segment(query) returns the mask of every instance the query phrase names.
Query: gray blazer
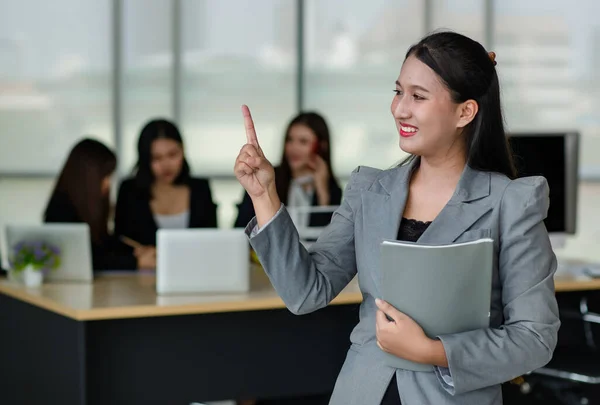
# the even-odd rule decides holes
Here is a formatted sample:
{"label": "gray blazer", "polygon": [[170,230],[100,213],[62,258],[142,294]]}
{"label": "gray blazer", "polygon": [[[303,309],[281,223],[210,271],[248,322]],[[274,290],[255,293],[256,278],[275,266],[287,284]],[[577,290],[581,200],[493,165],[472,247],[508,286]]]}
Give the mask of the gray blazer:
{"label": "gray blazer", "polygon": [[[249,239],[272,283],[290,311],[296,314],[305,314],[326,306],[357,274],[363,298],[360,310],[360,320],[350,336],[351,345],[335,386],[330,405],[379,405],[392,376],[396,373],[398,388],[403,405],[441,404],[481,405],[502,404],[501,384],[544,365],[550,360],[557,341],[557,333],[560,325],[553,278],[557,263],[543,222],[549,206],[547,181],[541,176],[511,180],[500,174],[477,171],[466,167],[451,199],[418,241],[433,244],[464,242],[488,236],[494,240],[495,257],[493,275],[490,328],[440,337],[447,355],[452,384],[443,381],[440,368],[434,367],[434,372],[415,372],[387,367],[376,343],[374,298],[381,297],[381,277],[379,269],[379,244],[384,239],[395,239],[408,194],[410,176],[415,163],[383,171],[360,166],[353,172],[342,203],[316,243],[307,251],[300,242],[293,224],[285,209],[280,210],[273,220]],[[254,218],[245,230],[250,234],[256,223]]]}

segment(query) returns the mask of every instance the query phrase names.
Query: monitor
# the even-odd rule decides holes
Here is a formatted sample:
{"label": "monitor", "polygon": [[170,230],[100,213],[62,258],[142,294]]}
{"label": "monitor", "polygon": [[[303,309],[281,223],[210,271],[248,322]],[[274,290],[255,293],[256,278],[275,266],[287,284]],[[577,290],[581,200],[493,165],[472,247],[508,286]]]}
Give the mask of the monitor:
{"label": "monitor", "polygon": [[560,247],[564,242],[564,235],[576,233],[578,181],[579,132],[573,131],[571,132],[548,132],[510,133],[508,137],[513,153],[518,174],[518,177],[542,175],[547,179],[549,186],[550,205],[545,224],[553,242],[553,247]]}
{"label": "monitor", "polygon": [[307,223],[309,215],[320,213],[333,215],[333,214],[340,206],[336,205],[334,206],[306,206],[286,207],[287,210],[298,232],[300,240],[306,247],[310,246],[315,241],[316,241],[326,226],[311,226]]}

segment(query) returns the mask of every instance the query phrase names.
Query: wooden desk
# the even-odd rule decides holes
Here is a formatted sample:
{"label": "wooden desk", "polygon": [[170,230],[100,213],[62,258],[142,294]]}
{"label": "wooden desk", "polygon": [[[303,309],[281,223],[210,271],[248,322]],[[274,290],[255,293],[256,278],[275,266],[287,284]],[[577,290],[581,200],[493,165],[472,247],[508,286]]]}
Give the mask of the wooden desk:
{"label": "wooden desk", "polygon": [[[159,296],[155,295],[155,277],[151,274],[123,274],[101,276],[91,285],[62,283],[44,284],[40,289],[31,289],[4,281],[0,281],[0,293],[75,320],[83,321],[163,316],[280,309],[285,308],[284,303],[278,296],[264,275],[254,277],[251,292],[236,294],[198,294]],[[600,279],[578,278],[567,276],[560,276],[555,279],[556,292],[600,290]],[[361,303],[362,296],[355,278],[331,304],[334,305]]]}
{"label": "wooden desk", "polygon": [[[157,296],[155,292],[155,277],[151,274],[127,274],[99,276],[92,285],[59,283],[44,284],[38,290],[0,280],[0,293],[70,318],[81,321],[200,314],[280,309],[284,310],[285,306],[264,274],[254,274],[252,281],[252,290],[248,293],[230,294],[224,293]],[[354,279],[332,303],[333,305],[361,303],[362,297],[357,283]]]}
{"label": "wooden desk", "polygon": [[555,276],[555,286],[556,292],[568,292],[583,291],[600,290],[600,278],[574,277],[565,275]]}
{"label": "wooden desk", "polygon": [[[154,291],[154,275],[137,274],[100,276],[93,285],[67,284],[46,284],[38,289],[29,289],[0,280],[0,392],[5,403],[47,404],[50,397],[55,404],[188,404],[192,402],[248,397],[274,397],[326,393],[331,391],[349,345],[349,335],[358,320],[358,305],[362,298],[356,282],[352,282],[328,308],[300,317],[290,314],[265,277],[253,277],[253,290],[246,294],[183,295],[158,297]],[[582,280],[562,276],[556,279],[556,292],[595,290],[600,288],[600,280]]]}

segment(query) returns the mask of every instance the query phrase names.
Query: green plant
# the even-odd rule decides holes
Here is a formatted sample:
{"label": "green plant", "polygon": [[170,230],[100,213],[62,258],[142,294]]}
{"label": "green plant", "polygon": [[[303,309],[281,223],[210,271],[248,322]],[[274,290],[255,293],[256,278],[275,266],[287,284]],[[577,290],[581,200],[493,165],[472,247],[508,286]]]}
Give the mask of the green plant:
{"label": "green plant", "polygon": [[60,249],[52,244],[42,241],[22,241],[14,245],[10,262],[12,269],[17,272],[24,270],[27,266],[31,265],[34,269],[45,272],[57,268],[60,264]]}

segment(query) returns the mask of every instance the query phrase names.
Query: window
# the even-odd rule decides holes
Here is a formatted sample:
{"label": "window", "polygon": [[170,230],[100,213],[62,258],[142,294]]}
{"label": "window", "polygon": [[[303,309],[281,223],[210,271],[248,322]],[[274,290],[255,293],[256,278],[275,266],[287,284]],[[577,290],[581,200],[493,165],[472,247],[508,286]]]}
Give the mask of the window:
{"label": "window", "polygon": [[137,160],[137,143],[140,132],[145,123],[154,118],[162,118],[173,119],[173,8],[173,0],[127,0],[123,2],[122,19],[123,34],[122,43],[122,60],[123,66],[122,93],[122,125],[123,149],[120,155],[121,167],[128,174]]}
{"label": "window", "polygon": [[481,43],[482,45],[487,46],[486,42],[484,24],[485,26],[485,11],[484,9],[485,1],[477,0],[431,0],[431,6],[432,29],[448,29],[465,35]]}
{"label": "window", "polygon": [[398,136],[390,111],[390,104],[394,95],[395,85],[406,52],[411,45],[419,40],[425,32],[424,11],[424,2],[417,0],[391,2],[383,0],[366,2],[359,0],[335,0],[324,1],[310,0],[305,2],[304,31],[305,71],[304,94],[304,110],[317,110],[328,120],[332,134],[332,158],[336,176],[347,177],[357,165],[368,165],[381,168],[391,167],[405,156],[398,146]]}
{"label": "window", "polygon": [[56,173],[73,144],[85,135],[99,139],[109,145],[114,146],[112,114],[111,26],[112,0],[87,1],[75,0],[59,0],[50,2],[25,1],[0,1],[0,115],[2,143],[0,150],[0,173]]}
{"label": "window", "polygon": [[246,142],[240,106],[248,104],[255,120],[259,141],[267,156],[276,164],[280,156],[283,143],[283,131],[287,122],[296,112],[297,63],[296,30],[296,3],[288,0],[252,1],[184,0],[182,4],[183,27],[182,84],[182,128],[186,138],[187,154],[194,171],[205,175],[233,176],[232,168],[239,149]]}
{"label": "window", "polygon": [[296,2],[285,0],[262,0],[258,1],[232,0],[225,2],[218,0],[182,0],[182,13],[181,129],[186,141],[186,153],[193,171],[202,176],[218,176],[212,180],[213,197],[219,206],[219,224],[223,227],[232,227],[237,211],[234,206],[242,199],[243,189],[232,177],[235,158],[246,140],[241,111],[241,104],[247,104],[252,112],[261,146],[273,165],[278,163],[283,145],[283,132],[289,119],[296,113],[297,71],[297,23]]}
{"label": "window", "polygon": [[599,58],[596,51],[600,49],[600,22],[596,17],[600,11],[600,4],[590,0],[578,2],[576,7],[563,1],[533,1],[503,0],[494,2],[494,28],[493,39],[501,82],[505,112],[509,130],[522,131],[577,129],[581,131],[582,137],[580,148],[580,170],[582,174],[600,176],[600,119],[598,113],[600,106],[600,76],[598,72]]}

